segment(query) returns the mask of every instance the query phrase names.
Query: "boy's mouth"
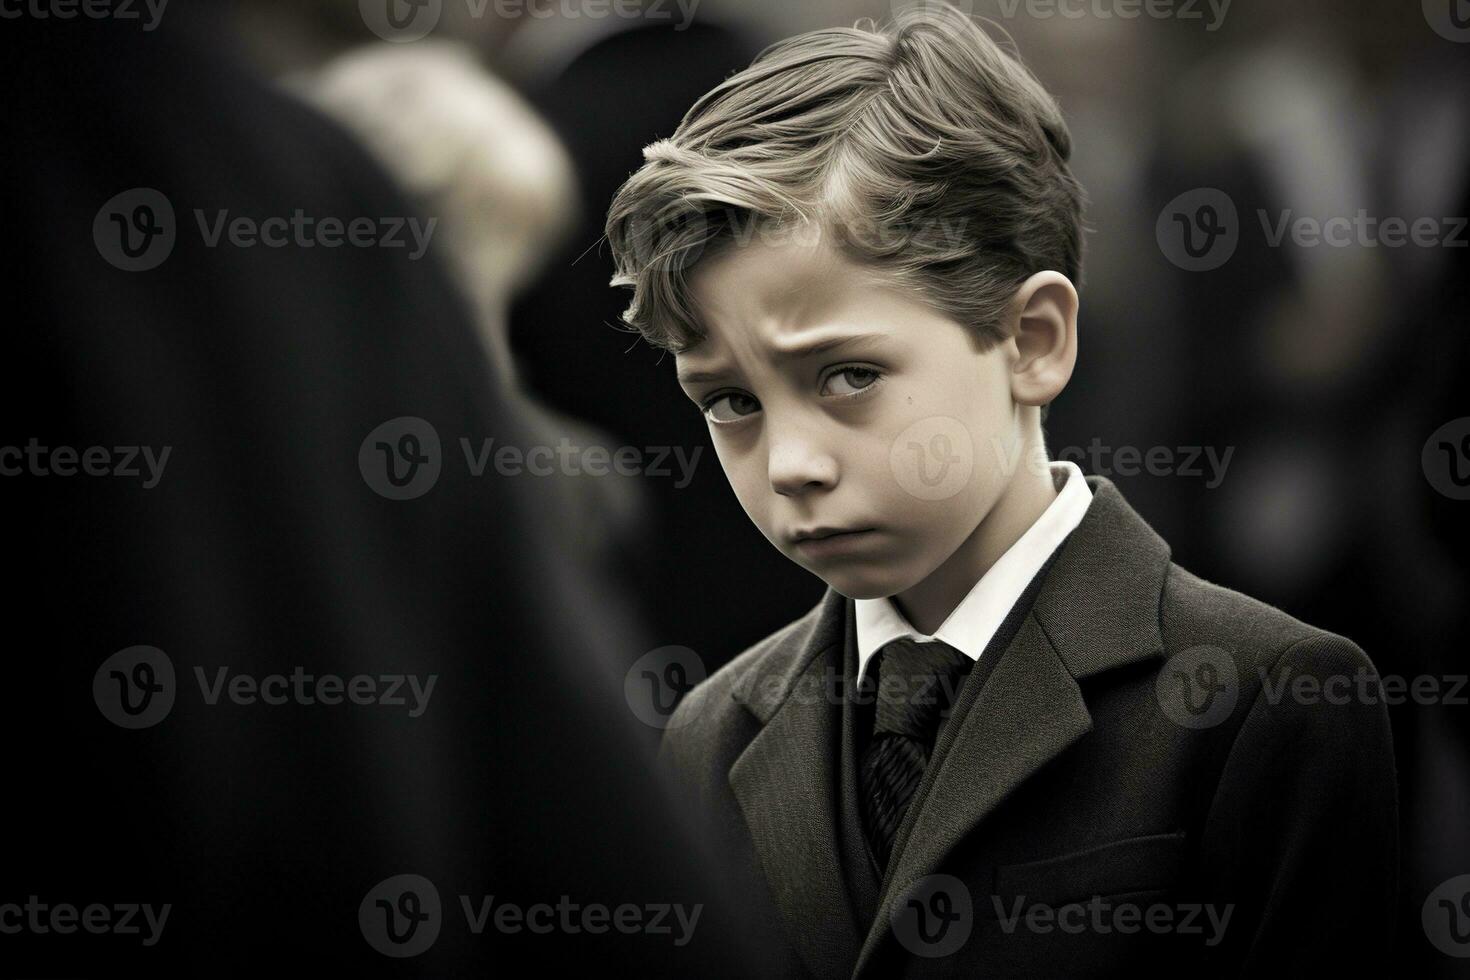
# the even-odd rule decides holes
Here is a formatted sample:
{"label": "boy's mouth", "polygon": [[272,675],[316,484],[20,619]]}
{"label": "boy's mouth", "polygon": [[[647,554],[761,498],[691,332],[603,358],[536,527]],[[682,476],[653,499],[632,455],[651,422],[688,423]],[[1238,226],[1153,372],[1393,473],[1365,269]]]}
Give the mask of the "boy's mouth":
{"label": "boy's mouth", "polygon": [[799,543],[805,540],[818,540],[842,534],[859,533],[873,528],[860,528],[856,527],[846,528],[827,526],[823,525],[794,531],[789,536],[793,543]]}
{"label": "boy's mouth", "polygon": [[791,544],[805,556],[811,558],[821,558],[835,556],[861,547],[867,543],[876,532],[876,528],[839,528],[823,526],[799,530],[790,535]]}

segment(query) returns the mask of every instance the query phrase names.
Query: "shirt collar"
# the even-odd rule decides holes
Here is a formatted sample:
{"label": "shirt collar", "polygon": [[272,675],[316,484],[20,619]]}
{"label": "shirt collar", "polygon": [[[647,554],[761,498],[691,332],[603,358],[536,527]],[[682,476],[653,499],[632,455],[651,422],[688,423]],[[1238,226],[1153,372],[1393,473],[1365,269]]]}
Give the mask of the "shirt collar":
{"label": "shirt collar", "polygon": [[982,576],[932,636],[920,635],[889,598],[854,599],[859,678],[874,654],[887,643],[907,636],[923,641],[941,640],[976,662],[1024,590],[1056,548],[1082,520],[1093,497],[1078,466],[1071,461],[1049,462],[1049,469],[1059,493],[1043,513]]}

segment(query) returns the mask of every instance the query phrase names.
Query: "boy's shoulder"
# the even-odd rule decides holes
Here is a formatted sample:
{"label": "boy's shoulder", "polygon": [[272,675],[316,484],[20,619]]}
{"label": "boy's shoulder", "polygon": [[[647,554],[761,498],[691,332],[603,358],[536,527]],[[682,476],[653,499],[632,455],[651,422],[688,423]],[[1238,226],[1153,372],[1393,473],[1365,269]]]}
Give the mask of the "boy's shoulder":
{"label": "boy's shoulder", "polygon": [[1242,684],[1241,693],[1261,692],[1265,680],[1274,674],[1278,679],[1312,675],[1320,681],[1335,677],[1355,678],[1365,676],[1377,679],[1376,667],[1366,653],[1349,638],[1309,624],[1264,601],[1199,577],[1171,560],[1160,602],[1160,621],[1165,659],[1188,655],[1195,661],[1212,660],[1217,666],[1232,665]]}

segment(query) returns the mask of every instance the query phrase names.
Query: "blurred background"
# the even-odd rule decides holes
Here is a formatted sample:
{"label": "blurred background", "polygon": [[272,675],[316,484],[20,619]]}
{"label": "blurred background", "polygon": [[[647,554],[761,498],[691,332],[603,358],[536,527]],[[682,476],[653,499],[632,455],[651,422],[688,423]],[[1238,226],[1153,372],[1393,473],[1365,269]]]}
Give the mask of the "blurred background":
{"label": "blurred background", "polygon": [[[175,929],[246,942],[222,961],[212,941],[137,950],[145,962],[244,970],[284,960],[428,970],[377,956],[358,935],[357,901],[381,880],[410,871],[435,881],[443,901],[500,891],[526,904],[572,890],[610,904],[708,896],[705,880],[660,858],[672,846],[691,850],[645,769],[660,728],[628,677],[709,672],[816,603],[823,585],[774,551],[741,511],[667,357],[616,326],[629,296],[613,288],[601,223],[613,192],[694,100],[778,37],[893,12],[867,0],[526,0],[222,0],[136,8],[138,19],[62,17],[53,3],[14,19],[3,185],[9,196],[5,270],[22,316],[12,319],[1,445],[174,446],[156,488],[128,480],[10,479],[17,657],[36,679],[8,718],[16,851],[0,899],[46,892],[60,901],[178,901]],[[1470,407],[1465,398],[1470,162],[1470,26],[1460,1],[1258,0],[1137,7],[1099,0],[978,0],[962,5],[1008,34],[1062,107],[1075,139],[1074,170],[1090,196],[1077,375],[1046,421],[1049,452],[1113,480],[1190,570],[1355,640],[1386,675],[1439,678],[1442,694],[1466,673]],[[1420,907],[1439,883],[1470,870],[1470,689],[1392,708],[1402,796],[1403,908],[1398,945],[1408,976],[1465,975],[1425,937]],[[437,703],[423,716],[338,712],[324,725],[304,706],[209,705],[186,693],[196,667],[234,671],[438,674]],[[404,248],[208,248],[194,211],[260,220],[294,213],[403,217]],[[182,681],[173,717],[124,741],[83,692],[108,654],[141,644],[166,651]],[[93,232],[104,202],[139,187],[161,191],[177,219],[166,259],[105,251]],[[597,476],[503,479],[473,473],[499,446],[566,445]],[[438,438],[443,465],[430,485],[374,485],[362,460],[386,444],[406,462]],[[696,953],[640,936],[647,975],[687,975]],[[446,924],[436,964],[481,965],[488,943]],[[26,971],[69,969],[37,936],[14,939]],[[141,235],[160,217],[156,201],[124,197],[114,213]],[[556,955],[572,966],[613,948],[611,937],[584,935]],[[409,217],[436,224],[417,257]],[[705,947],[696,954],[729,967],[739,952]],[[98,937],[78,937],[87,956],[113,955]],[[85,895],[100,874],[119,894]],[[120,894],[141,881],[160,897]]]}

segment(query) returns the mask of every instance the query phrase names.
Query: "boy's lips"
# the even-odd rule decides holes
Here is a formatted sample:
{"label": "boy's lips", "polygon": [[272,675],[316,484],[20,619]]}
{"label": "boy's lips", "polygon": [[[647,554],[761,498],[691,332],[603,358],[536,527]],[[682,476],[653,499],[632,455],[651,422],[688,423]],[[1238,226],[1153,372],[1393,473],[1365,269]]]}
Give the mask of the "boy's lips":
{"label": "boy's lips", "polygon": [[872,530],[871,527],[856,525],[843,527],[822,525],[793,530],[788,536],[792,543],[798,543],[810,539],[821,539],[841,534],[852,533],[859,533],[866,530]]}
{"label": "boy's lips", "polygon": [[867,527],[837,528],[823,526],[793,532],[790,537],[791,544],[805,556],[811,558],[829,557],[845,553],[865,546],[876,533],[877,528]]}

